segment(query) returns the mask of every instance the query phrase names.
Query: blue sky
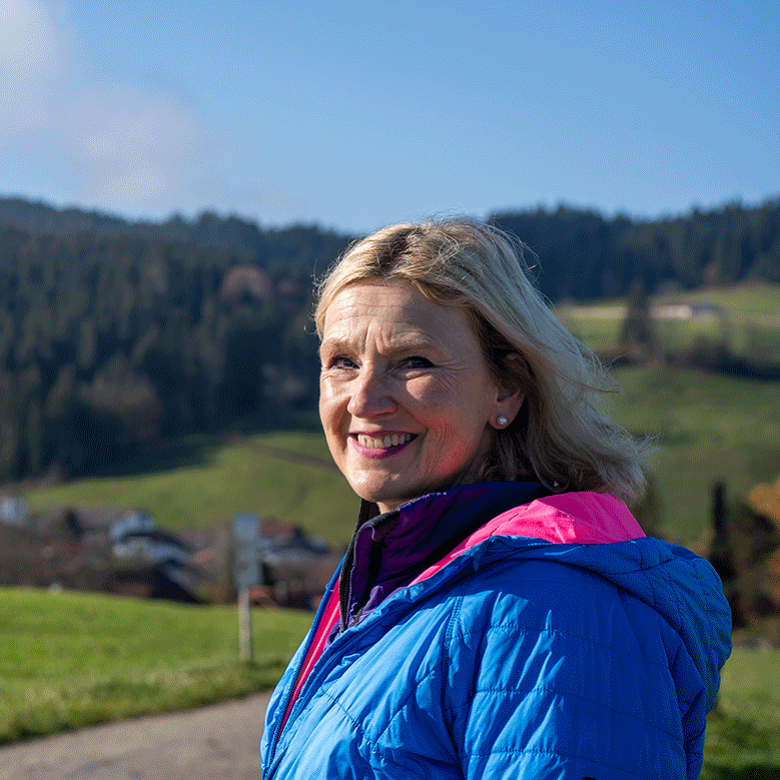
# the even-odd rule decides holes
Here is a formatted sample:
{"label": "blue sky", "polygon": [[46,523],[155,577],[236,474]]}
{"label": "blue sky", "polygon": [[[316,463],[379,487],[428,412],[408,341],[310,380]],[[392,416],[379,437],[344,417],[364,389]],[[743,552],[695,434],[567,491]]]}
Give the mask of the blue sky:
{"label": "blue sky", "polygon": [[99,209],[131,217],[165,218],[176,211],[190,217],[205,209],[238,214],[269,226],[301,221],[352,232],[366,232],[399,220],[454,213],[483,217],[495,210],[570,205],[650,217],[718,206],[736,198],[750,205],[780,194],[780,4],[775,0],[731,2],[613,2],[609,0],[541,2],[428,0],[385,2],[160,0],[157,4],[125,0],[3,0],[0,23],[0,194]]}

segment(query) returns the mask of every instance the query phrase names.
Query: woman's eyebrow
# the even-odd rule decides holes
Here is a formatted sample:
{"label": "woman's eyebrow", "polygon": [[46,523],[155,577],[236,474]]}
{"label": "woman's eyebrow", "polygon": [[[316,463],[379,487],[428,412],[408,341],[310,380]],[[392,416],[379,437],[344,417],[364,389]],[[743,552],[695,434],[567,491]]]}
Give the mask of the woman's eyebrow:
{"label": "woman's eyebrow", "polygon": [[321,359],[326,354],[333,354],[344,350],[344,345],[342,341],[329,340],[321,342],[317,350],[318,357]]}
{"label": "woman's eyebrow", "polygon": [[344,354],[353,354],[361,349],[356,346],[354,340],[350,339],[349,334],[345,334],[323,339],[318,348],[317,353],[319,359],[322,363],[324,357],[331,357]]}
{"label": "woman's eyebrow", "polygon": [[[403,333],[391,338],[387,346],[387,353],[406,353],[421,350],[442,354],[445,350],[434,340],[422,333]],[[337,353],[343,351],[350,351],[356,347],[350,339],[349,334],[338,335],[323,339],[318,348],[318,355]]]}
{"label": "woman's eyebrow", "polygon": [[342,349],[350,347],[350,341],[349,334],[337,334],[324,337],[320,343],[318,350],[320,352],[326,349]]}

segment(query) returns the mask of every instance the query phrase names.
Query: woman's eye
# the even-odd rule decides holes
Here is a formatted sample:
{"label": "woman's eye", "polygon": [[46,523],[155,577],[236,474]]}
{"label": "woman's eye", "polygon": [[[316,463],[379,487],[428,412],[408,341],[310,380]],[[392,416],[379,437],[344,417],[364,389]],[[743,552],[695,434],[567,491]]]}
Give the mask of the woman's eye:
{"label": "woman's eye", "polygon": [[402,365],[407,368],[418,369],[433,367],[433,363],[429,360],[421,356],[411,356],[402,360]]}
{"label": "woman's eye", "polygon": [[351,359],[345,356],[336,356],[328,361],[328,368],[338,368],[351,369],[356,367],[356,363]]}

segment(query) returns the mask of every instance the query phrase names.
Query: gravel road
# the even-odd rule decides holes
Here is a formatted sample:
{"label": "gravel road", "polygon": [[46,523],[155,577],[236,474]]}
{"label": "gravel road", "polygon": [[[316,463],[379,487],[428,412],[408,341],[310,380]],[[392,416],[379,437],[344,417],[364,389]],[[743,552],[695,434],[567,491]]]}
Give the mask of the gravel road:
{"label": "gravel road", "polygon": [[140,718],[115,724],[108,724],[0,748],[0,780],[259,780],[259,758],[258,749],[264,714],[269,695],[265,693],[192,711]]}

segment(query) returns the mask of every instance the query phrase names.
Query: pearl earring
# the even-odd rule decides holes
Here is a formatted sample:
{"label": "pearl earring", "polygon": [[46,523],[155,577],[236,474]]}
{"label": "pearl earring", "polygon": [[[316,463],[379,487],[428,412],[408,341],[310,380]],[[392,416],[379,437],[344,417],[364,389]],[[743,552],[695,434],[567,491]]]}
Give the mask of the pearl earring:
{"label": "pearl earring", "polygon": [[499,427],[503,427],[507,425],[508,423],[508,419],[504,416],[498,416],[496,420],[496,422]]}

